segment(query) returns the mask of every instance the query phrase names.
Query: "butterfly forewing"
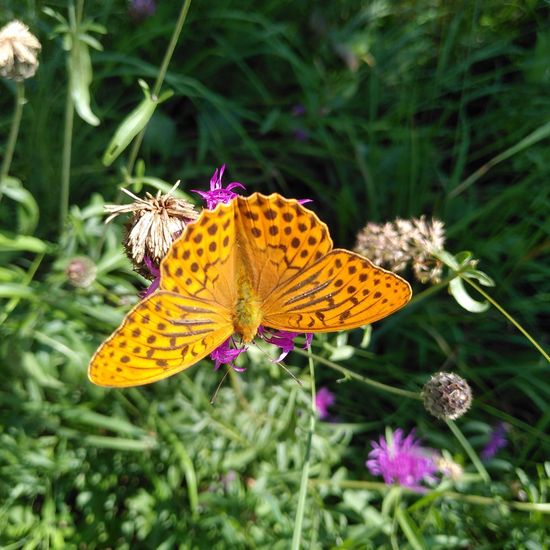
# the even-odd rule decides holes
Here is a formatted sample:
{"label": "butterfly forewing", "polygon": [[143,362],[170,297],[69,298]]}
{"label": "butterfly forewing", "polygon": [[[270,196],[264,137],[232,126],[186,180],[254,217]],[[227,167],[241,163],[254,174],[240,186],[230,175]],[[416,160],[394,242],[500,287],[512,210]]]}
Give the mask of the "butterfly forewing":
{"label": "butterfly forewing", "polygon": [[326,255],[332,248],[332,242],[326,225],[318,219],[316,215],[302,206],[295,200],[286,199],[277,194],[266,196],[256,193],[248,197],[239,197],[235,198],[237,239],[241,259],[247,267],[252,284],[260,298],[265,298],[304,268]]}
{"label": "butterfly forewing", "polygon": [[196,222],[189,224],[180,238],[175,241],[161,264],[161,289],[202,299],[231,309],[234,305],[237,294],[237,288],[235,282],[235,257],[236,251],[235,211],[233,201],[229,204],[222,204],[212,211],[204,210]]}
{"label": "butterfly forewing", "polygon": [[167,377],[191,366],[210,353],[231,335],[233,328],[226,309],[214,304],[164,291],[159,291],[139,304],[127,315],[122,324],[98,350],[90,362],[89,373],[90,380],[98,385],[120,387],[133,386],[153,382]]}

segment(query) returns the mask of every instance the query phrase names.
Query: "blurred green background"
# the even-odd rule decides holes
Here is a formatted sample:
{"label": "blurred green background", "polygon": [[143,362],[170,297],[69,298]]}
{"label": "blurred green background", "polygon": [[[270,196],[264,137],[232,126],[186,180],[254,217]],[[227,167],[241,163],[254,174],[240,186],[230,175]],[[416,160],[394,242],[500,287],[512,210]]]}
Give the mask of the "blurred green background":
{"label": "blurred green background", "polygon": [[[68,18],[68,2],[0,1],[0,26],[18,17],[43,43],[38,73],[24,83],[27,98],[10,175],[15,178],[0,204],[0,541],[3,548],[290,548],[309,422],[309,378],[306,358],[293,352],[285,363],[305,385],[301,387],[261,353],[248,354],[245,374],[232,374],[212,407],[209,402],[220,378],[208,360],[180,375],[148,387],[106,391],[87,382],[86,365],[98,345],[115,328],[145,285],[122,252],[122,219],[104,226],[103,204],[121,202],[120,185],[142,194],[155,188],[126,173],[129,149],[108,168],[100,162],[110,139],[126,115],[143,99],[138,78],[153,86],[182,5],[159,0],[153,15],[136,19],[125,0],[85,1],[82,15],[107,29],[104,35],[91,32],[104,49],[92,50],[91,108],[101,122],[94,127],[75,115],[71,142],[70,211],[60,233],[59,220],[66,101],[68,86],[67,53],[47,7]],[[497,285],[487,291],[544,348],[549,326],[550,30],[548,1],[351,1],[319,2],[194,0],[162,86],[175,94],[155,110],[139,152],[138,170],[169,185],[180,179],[183,192],[206,187],[215,168],[227,164],[225,182],[241,181],[248,190],[314,200],[310,207],[328,224],[336,245],[352,249],[357,232],[366,224],[426,214],[446,223],[448,252],[470,250]],[[313,353],[390,386],[417,392],[436,370],[451,370],[467,378],[475,393],[473,408],[456,423],[476,453],[482,449],[493,426],[506,421],[509,445],[486,465],[491,480],[484,480],[453,433],[423,409],[421,402],[376,389],[316,361],[316,382],[335,393],[332,422],[317,422],[303,532],[304,548],[548,548],[548,509],[529,505],[546,502],[549,482],[550,379],[546,359],[494,307],[477,315],[461,308],[443,286],[374,327],[368,347],[362,346],[362,331],[314,337]],[[373,478],[363,466],[371,444],[387,428],[416,429],[426,446],[447,451],[464,469],[464,476],[424,495],[397,494]],[[86,289],[70,286],[65,270],[72,258],[85,255],[95,263],[98,278]],[[13,113],[14,82],[0,80],[0,153],[3,157]],[[509,500],[526,504],[523,510],[505,505]],[[414,283],[415,294],[426,292],[426,286]]]}

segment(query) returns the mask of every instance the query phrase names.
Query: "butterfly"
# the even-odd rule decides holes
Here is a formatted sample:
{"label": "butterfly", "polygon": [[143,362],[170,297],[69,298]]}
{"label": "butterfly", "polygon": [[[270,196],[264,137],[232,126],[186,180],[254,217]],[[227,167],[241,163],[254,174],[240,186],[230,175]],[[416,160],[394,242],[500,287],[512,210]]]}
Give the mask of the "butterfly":
{"label": "butterfly", "polygon": [[334,248],[327,226],[315,214],[297,201],[274,194],[267,196],[255,193],[247,197],[238,196],[226,204],[219,204],[214,210],[203,210],[197,220],[187,225],[181,236],[173,243],[160,265],[161,278],[159,290],[135,306],[127,315],[120,326],[100,347],[90,361],[88,376],[95,384],[112,387],[129,387],[158,381],[190,367],[212,352],[234,334],[240,335],[243,343],[252,342],[260,325],[273,329],[292,332],[330,332],[356,328],[384,318],[404,306],[411,297],[411,288],[404,279],[371,263],[368,259],[348,250]]}

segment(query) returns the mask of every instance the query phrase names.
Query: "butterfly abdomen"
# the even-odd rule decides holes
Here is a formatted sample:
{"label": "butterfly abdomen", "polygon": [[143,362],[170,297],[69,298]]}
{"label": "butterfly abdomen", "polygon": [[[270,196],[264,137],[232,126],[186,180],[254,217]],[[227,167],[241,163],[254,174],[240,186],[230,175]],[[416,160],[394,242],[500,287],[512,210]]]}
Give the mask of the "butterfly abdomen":
{"label": "butterfly abdomen", "polygon": [[245,343],[251,342],[254,338],[262,321],[263,315],[261,308],[261,302],[255,292],[250,282],[247,278],[241,277],[238,283],[238,295],[233,320],[235,332],[241,335]]}

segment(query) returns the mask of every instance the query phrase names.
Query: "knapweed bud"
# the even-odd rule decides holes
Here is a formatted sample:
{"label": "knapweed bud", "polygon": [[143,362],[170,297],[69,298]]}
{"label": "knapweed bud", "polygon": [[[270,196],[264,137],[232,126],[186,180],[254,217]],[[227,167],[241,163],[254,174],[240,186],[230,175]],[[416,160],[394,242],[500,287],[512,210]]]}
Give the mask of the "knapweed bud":
{"label": "knapweed bud", "polygon": [[92,260],[85,256],[80,256],[72,259],[68,265],[65,272],[69,281],[74,287],[81,288],[87,288],[95,281],[97,270],[96,266]]}
{"label": "knapweed bud", "polygon": [[453,373],[440,372],[433,375],[423,388],[422,393],[423,402],[426,410],[439,419],[452,420],[458,418],[467,412],[472,402],[472,392],[466,380]]}
{"label": "knapweed bud", "polygon": [[19,21],[15,20],[0,28],[0,75],[13,80],[20,81],[34,76],[39,64],[37,57],[41,49],[41,45],[37,38],[31,33],[26,25]]}
{"label": "knapweed bud", "polygon": [[111,214],[105,222],[108,222],[118,215],[124,213],[132,213],[133,215],[127,226],[127,233],[124,243],[127,254],[132,261],[137,271],[149,278],[153,278],[148,262],[155,268],[159,266],[162,259],[168,251],[172,243],[182,232],[187,224],[197,219],[198,213],[192,204],[185,200],[177,198],[172,195],[177,186],[177,183],[168,194],[163,195],[159,190],[156,196],[146,193],[145,200],[124,189],[124,192],[133,198],[135,202],[125,205],[105,205],[105,210]]}

